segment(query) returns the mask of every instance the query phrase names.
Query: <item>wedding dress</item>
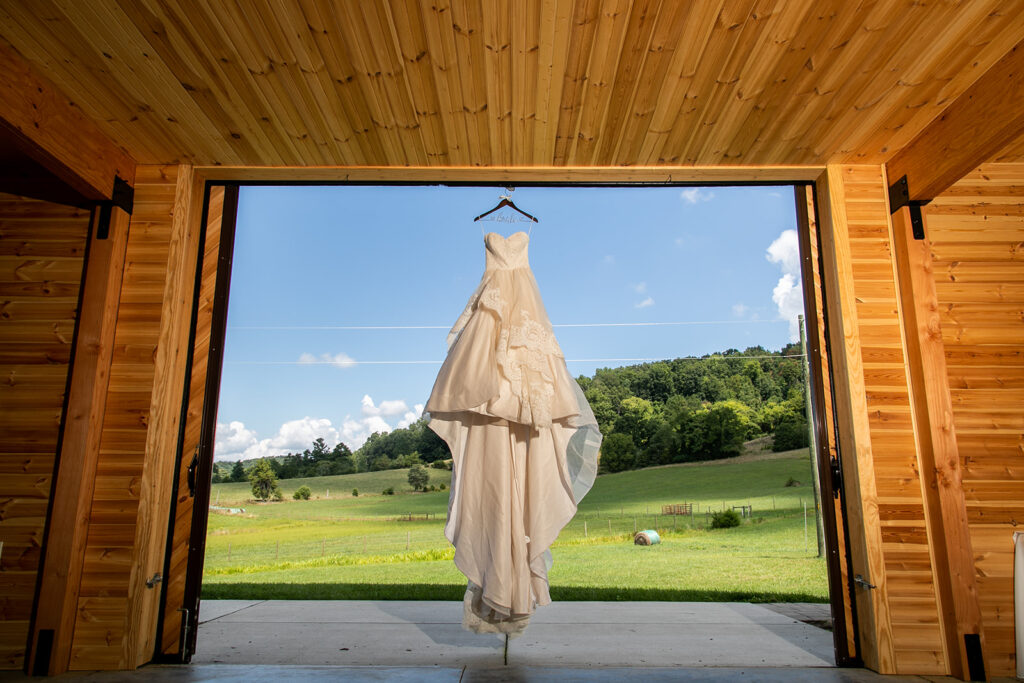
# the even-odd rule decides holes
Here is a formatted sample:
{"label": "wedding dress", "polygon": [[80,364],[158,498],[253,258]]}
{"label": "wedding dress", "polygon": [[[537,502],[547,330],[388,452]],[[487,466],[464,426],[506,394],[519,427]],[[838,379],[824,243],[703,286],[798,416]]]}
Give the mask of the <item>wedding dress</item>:
{"label": "wedding dress", "polygon": [[528,234],[520,231],[506,238],[491,232],[485,236],[486,267],[480,283],[448,336],[448,352],[425,408],[431,429],[447,442],[453,457],[453,473],[445,534],[455,547],[455,564],[468,579],[462,626],[477,633],[521,634],[536,606],[550,603],[547,573],[551,566],[550,545],[575,513],[577,504],[594,483],[601,437],[595,417],[577,383],[570,375],[548,319],[528,259]]}

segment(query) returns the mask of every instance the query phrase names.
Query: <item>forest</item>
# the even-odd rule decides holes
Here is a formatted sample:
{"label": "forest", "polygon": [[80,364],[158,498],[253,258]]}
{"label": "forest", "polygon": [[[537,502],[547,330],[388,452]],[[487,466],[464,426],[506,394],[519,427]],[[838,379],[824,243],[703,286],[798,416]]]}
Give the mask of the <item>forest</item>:
{"label": "forest", "polygon": [[[697,358],[683,358],[595,371],[594,376],[577,378],[597,418],[604,439],[601,450],[600,471],[615,472],[658,465],[732,457],[739,454],[745,441],[770,435],[773,450],[784,451],[807,446],[808,430],[805,411],[803,363],[799,345],[791,344],[773,352],[756,345],[743,351],[733,349]],[[446,445],[421,419],[408,427],[374,434],[354,453],[342,443],[330,448],[321,438],[301,453],[287,453],[268,459],[276,477],[284,479],[406,468],[422,463],[444,468],[450,455]],[[213,482],[245,481],[254,461],[214,463]]]}

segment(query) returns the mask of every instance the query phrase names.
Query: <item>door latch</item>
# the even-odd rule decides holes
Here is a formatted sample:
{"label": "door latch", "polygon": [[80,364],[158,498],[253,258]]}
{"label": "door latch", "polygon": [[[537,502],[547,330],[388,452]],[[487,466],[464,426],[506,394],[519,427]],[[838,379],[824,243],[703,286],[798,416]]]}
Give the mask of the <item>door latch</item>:
{"label": "door latch", "polygon": [[865,579],[860,574],[856,574],[854,578],[854,583],[863,588],[869,590],[878,588]]}
{"label": "door latch", "polygon": [[151,578],[146,580],[146,586],[149,588],[154,588],[157,584],[162,582],[163,578],[161,574],[157,571]]}

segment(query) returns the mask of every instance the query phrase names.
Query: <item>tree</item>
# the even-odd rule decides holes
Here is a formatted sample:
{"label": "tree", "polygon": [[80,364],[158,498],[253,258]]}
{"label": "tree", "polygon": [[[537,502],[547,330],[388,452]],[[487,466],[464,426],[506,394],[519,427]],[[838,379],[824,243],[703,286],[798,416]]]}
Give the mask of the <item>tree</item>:
{"label": "tree", "polygon": [[636,449],[631,435],[618,432],[615,432],[605,437],[601,445],[599,467],[601,471],[612,473],[626,470],[635,467]]}
{"label": "tree", "polygon": [[247,478],[244,467],[241,460],[234,464],[230,476],[230,481],[235,482],[243,482],[247,480]]}
{"label": "tree", "polygon": [[429,482],[429,472],[422,464],[416,464],[409,469],[408,476],[408,482],[416,491],[425,490],[427,485]]}
{"label": "tree", "polygon": [[279,500],[282,496],[273,471],[266,459],[261,459],[256,464],[249,475],[249,479],[254,497],[259,500],[267,500],[273,498]]}

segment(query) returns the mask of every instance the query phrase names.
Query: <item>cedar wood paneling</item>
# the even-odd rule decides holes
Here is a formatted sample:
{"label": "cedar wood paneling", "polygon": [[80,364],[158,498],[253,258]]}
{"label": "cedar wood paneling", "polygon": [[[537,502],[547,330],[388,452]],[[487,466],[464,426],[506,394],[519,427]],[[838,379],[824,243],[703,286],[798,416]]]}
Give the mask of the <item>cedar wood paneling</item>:
{"label": "cedar wood paneling", "polygon": [[40,557],[67,380],[90,217],[90,211],[0,193],[0,407],[0,510],[0,668],[13,669],[22,667]]}
{"label": "cedar wood paneling", "polygon": [[840,168],[841,187],[832,197],[841,197],[846,224],[836,226],[848,244],[853,291],[867,414],[854,417],[867,422],[868,444],[858,444],[858,448],[870,448],[876,501],[861,501],[868,506],[876,502],[881,536],[880,561],[884,575],[868,577],[875,585],[884,585],[894,673],[939,674],[948,672],[932,574],[932,560],[928,540],[899,317],[887,201],[887,190],[881,166],[851,165]]}
{"label": "cedar wood paneling", "polygon": [[1024,521],[1024,264],[1024,164],[996,164],[984,166],[960,180],[925,208],[940,314],[954,418],[986,645],[986,672],[991,676],[1011,676],[1015,673],[1012,536]]}
{"label": "cedar wood paneling", "polygon": [[172,218],[175,206],[178,167],[138,167],[136,180],[134,209],[131,219],[106,406],[103,425],[71,658],[70,669],[125,669],[124,657],[129,589],[137,518],[156,365],[157,350],[172,234]]}

